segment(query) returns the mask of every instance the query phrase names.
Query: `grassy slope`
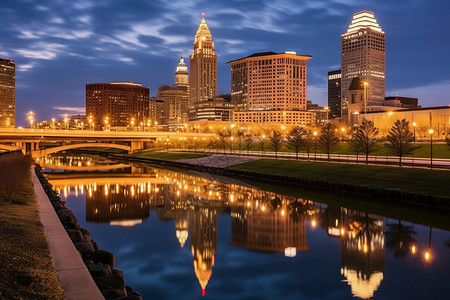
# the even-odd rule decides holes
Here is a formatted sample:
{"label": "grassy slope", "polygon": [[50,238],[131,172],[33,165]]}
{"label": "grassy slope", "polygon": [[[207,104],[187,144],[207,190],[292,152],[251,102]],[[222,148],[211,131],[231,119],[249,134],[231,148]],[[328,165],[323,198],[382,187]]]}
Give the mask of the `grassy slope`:
{"label": "grassy slope", "polygon": [[189,159],[202,157],[207,156],[203,154],[189,153],[166,152],[148,151],[143,151],[145,152],[140,152],[132,155],[132,156],[141,158],[145,158],[156,159],[173,161],[181,159]]}
{"label": "grassy slope", "polygon": [[382,189],[389,189],[430,195],[442,197],[450,197],[448,190],[450,183],[450,172],[446,171],[406,168],[341,164],[310,162],[267,159],[263,159],[229,167],[229,168],[239,170],[256,172],[266,174],[285,175],[307,179],[339,183],[352,184],[356,185]]}
{"label": "grassy slope", "polygon": [[12,197],[7,200],[0,195],[0,299],[64,299],[64,295],[59,283],[50,255],[44,231],[39,219],[37,205],[32,186],[31,179],[27,178],[20,194]]}

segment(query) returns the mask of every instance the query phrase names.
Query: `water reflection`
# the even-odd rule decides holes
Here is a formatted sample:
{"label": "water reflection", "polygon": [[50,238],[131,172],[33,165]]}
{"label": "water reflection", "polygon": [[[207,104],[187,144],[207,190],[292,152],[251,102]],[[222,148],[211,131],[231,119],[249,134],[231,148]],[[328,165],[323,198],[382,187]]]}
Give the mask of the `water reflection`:
{"label": "water reflection", "polygon": [[[322,228],[329,238],[340,240],[340,266],[335,267],[336,273],[341,275],[341,280],[347,284],[353,296],[364,299],[373,297],[383,282],[385,270],[385,239],[387,248],[393,252],[394,258],[411,256],[420,250],[416,240],[417,233],[411,226],[400,223],[385,224],[385,218],[369,213],[349,209],[336,205],[325,205],[301,198],[283,195],[258,189],[251,186],[213,180],[189,174],[177,173],[172,171],[134,166],[118,173],[91,172],[81,177],[76,173],[49,174],[49,179],[57,191],[66,197],[71,194],[85,195],[86,222],[95,223],[106,223],[128,227],[137,225],[150,218],[150,210],[154,211],[161,222],[173,222],[177,244],[184,249],[188,242],[192,257],[193,269],[203,294],[212,278],[218,251],[218,216],[230,214],[230,244],[239,248],[266,253],[283,253],[287,257],[301,256],[303,251],[308,251],[308,232]],[[225,266],[225,260],[216,262]],[[429,246],[431,248],[431,230]]]}

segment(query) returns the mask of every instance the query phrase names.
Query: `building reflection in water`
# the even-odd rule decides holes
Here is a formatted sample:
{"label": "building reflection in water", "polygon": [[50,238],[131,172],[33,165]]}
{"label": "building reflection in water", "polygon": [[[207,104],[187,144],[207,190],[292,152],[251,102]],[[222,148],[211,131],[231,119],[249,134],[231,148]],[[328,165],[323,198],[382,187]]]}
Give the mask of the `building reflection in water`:
{"label": "building reflection in water", "polygon": [[384,240],[384,230],[385,232],[384,218],[372,214],[351,210],[334,205],[328,205],[322,215],[322,222],[329,236],[336,237],[341,239],[341,274],[345,277],[345,281],[350,285],[353,296],[365,299],[371,298],[379,287],[383,279],[385,257]]}
{"label": "building reflection in water", "polygon": [[154,209],[161,221],[174,221],[176,238],[182,249],[189,240],[193,261],[194,271],[204,295],[207,284],[211,278],[217,250],[217,215],[226,212],[231,212],[231,244],[254,251],[275,252],[283,253],[287,256],[295,256],[297,252],[308,250],[306,232],[306,222],[311,219],[311,226],[316,225],[316,219],[320,216],[319,224],[325,229],[328,235],[341,239],[341,273],[351,288],[353,295],[360,298],[371,298],[383,280],[384,264],[384,223],[381,217],[335,206],[318,207],[312,201],[278,194],[246,186],[220,182],[191,175],[164,170],[132,167],[127,174],[111,174],[97,173],[90,178],[67,174],[50,174],[49,178],[56,190],[66,196],[72,192],[86,194],[86,221],[91,222],[107,222],[113,225],[131,226],[141,223],[143,219],[149,218],[149,209]]}

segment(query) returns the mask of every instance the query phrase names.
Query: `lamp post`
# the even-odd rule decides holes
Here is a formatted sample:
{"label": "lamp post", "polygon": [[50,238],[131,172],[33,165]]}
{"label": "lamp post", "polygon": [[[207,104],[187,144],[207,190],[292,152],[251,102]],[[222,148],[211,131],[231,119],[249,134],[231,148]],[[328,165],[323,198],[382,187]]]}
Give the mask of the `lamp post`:
{"label": "lamp post", "polygon": [[134,130],[134,125],[135,121],[134,116],[131,120],[130,125],[131,123],[131,130]]}
{"label": "lamp post", "polygon": [[313,132],[314,138],[314,155],[315,153],[314,157],[316,161],[317,147],[317,133],[318,135],[317,131],[315,131]]}
{"label": "lamp post", "polygon": [[415,122],[413,122],[414,134],[414,143],[416,143],[416,127],[417,123]]}
{"label": "lamp post", "polygon": [[197,143],[197,137],[194,137],[194,149],[195,153],[197,150],[197,146],[196,141]]}
{"label": "lamp post", "polygon": [[64,116],[65,130],[67,130],[68,117],[66,113]]}
{"label": "lamp post", "polygon": [[262,156],[264,156],[264,140],[266,136],[264,135],[262,135],[261,138],[262,138],[261,142]]}
{"label": "lamp post", "polygon": [[109,121],[109,117],[105,117],[104,124],[105,122],[105,131],[108,131]]}
{"label": "lamp post", "polygon": [[92,132],[92,124],[93,120],[91,115],[90,115],[88,120],[89,124],[89,128]]}
{"label": "lamp post", "polygon": [[429,129],[428,131],[430,135],[430,164],[430,168],[434,167],[433,166],[433,155],[432,150],[433,152],[433,135],[434,131],[433,129]]}
{"label": "lamp post", "polygon": [[345,127],[342,127],[341,130],[341,134],[342,144],[344,141],[344,137]]}
{"label": "lamp post", "polygon": [[327,106],[325,107],[326,115],[326,122],[324,123],[328,123],[329,115],[329,107]]}
{"label": "lamp post", "polygon": [[229,139],[231,139],[230,146],[230,153],[234,152],[233,151],[233,143],[234,137],[233,136]]}
{"label": "lamp post", "polygon": [[52,127],[54,131],[55,128],[55,118],[50,119],[52,120]]}
{"label": "lamp post", "polygon": [[364,118],[366,118],[367,106],[367,87],[369,83],[365,81],[363,82],[364,86]]}
{"label": "lamp post", "polygon": [[30,130],[33,126],[34,118],[34,113],[35,112],[31,111],[27,113],[27,119],[29,120],[30,124]]}

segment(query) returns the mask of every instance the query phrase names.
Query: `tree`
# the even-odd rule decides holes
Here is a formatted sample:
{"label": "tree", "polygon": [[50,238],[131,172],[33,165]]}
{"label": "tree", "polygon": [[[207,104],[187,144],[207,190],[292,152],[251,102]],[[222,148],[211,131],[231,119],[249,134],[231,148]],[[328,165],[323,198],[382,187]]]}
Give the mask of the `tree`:
{"label": "tree", "polygon": [[329,161],[330,158],[330,154],[336,151],[337,147],[339,143],[339,137],[334,129],[336,129],[329,123],[322,127],[319,139],[318,145],[320,150],[327,154],[328,158]]}
{"label": "tree", "polygon": [[305,131],[304,145],[303,146],[306,152],[307,152],[307,157],[309,161],[310,158],[310,154],[315,144],[315,140],[313,135],[311,131]]}
{"label": "tree", "polygon": [[269,143],[270,149],[274,151],[275,153],[275,157],[277,160],[277,154],[280,150],[282,145],[282,138],[283,140],[281,133],[275,130],[274,129],[272,134],[269,138]]}
{"label": "tree", "polygon": [[246,134],[243,140],[244,144],[244,148],[248,151],[247,152],[248,155],[251,148],[253,142],[253,138],[251,134],[247,134],[247,136]]}
{"label": "tree", "polygon": [[397,224],[387,224],[388,230],[386,232],[386,246],[394,252],[394,257],[396,258],[400,257],[404,257],[408,254],[412,246],[416,241],[414,237],[412,237],[418,233],[412,229],[414,227],[401,224],[401,220],[399,220]]}
{"label": "tree", "polygon": [[228,146],[229,142],[228,143],[229,133],[226,131],[219,131],[217,134],[218,139],[217,142],[218,146],[223,148],[225,155],[226,150]]}
{"label": "tree", "polygon": [[242,145],[242,144],[244,137],[244,132],[242,130],[238,130],[237,133],[237,137],[238,145],[239,155],[241,155]]}
{"label": "tree", "polygon": [[296,159],[298,159],[298,154],[305,144],[305,140],[304,136],[306,133],[303,127],[297,126],[296,125],[288,134],[288,141],[287,145],[289,149],[293,150],[296,154]]}
{"label": "tree", "polygon": [[352,136],[350,142],[350,147],[357,153],[361,152],[365,153],[366,159],[366,164],[368,164],[368,155],[372,152],[376,150],[377,144],[379,140],[377,136],[379,132],[378,128],[375,127],[373,122],[367,120],[363,120],[360,126],[353,131]]}
{"label": "tree", "polygon": [[263,156],[264,154],[264,147],[266,142],[265,140],[266,136],[264,134],[260,136],[257,136],[257,141],[260,147],[262,154]]}
{"label": "tree", "polygon": [[414,134],[410,130],[409,126],[409,122],[404,119],[402,121],[398,120],[394,123],[394,125],[389,132],[387,136],[388,143],[384,145],[388,148],[388,149],[391,154],[399,157],[399,165],[401,168],[401,163],[402,157],[408,154],[412,154],[414,150],[419,147],[413,145],[414,138]]}

